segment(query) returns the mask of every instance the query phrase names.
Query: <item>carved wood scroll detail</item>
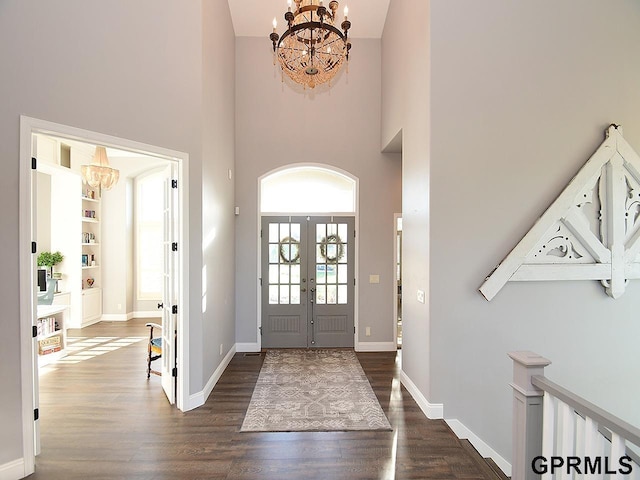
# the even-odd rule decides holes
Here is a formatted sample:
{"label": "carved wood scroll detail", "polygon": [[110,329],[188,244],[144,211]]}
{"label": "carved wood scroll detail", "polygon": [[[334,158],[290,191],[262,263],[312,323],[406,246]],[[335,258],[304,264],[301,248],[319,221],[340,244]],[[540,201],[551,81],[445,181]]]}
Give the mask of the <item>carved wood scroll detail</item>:
{"label": "carved wood scroll detail", "polygon": [[599,280],[610,297],[617,298],[624,294],[628,280],[640,278],[640,157],[623,138],[621,126],[611,125],[606,131],[605,140],[555,201],[509,254],[487,278],[479,290],[490,301],[508,281]]}

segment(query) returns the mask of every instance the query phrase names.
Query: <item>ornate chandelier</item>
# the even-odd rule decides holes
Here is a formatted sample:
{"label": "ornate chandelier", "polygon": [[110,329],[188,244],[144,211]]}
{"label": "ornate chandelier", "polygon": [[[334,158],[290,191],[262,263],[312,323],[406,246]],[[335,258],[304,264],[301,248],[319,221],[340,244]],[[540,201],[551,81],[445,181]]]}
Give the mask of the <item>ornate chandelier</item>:
{"label": "ornate chandelier", "polygon": [[81,165],[81,175],[84,183],[88,184],[91,188],[97,188],[99,187],[105,190],[111,189],[117,182],[119,178],[119,170],[110,167],[105,147],[97,146],[91,165]]}
{"label": "ornate chandelier", "polygon": [[270,36],[273,46],[275,66],[275,56],[279,60],[282,71],[297,83],[313,88],[317,85],[329,82],[336,75],[344,61],[348,61],[351,44],[348,40],[348,31],[352,23],[347,19],[348,7],[344,7],[344,19],[341,25],[342,31],[335,27],[337,10],[339,5],[337,1],[333,0],[329,2],[329,10],[323,4],[323,0],[295,0],[296,10],[292,13],[292,1],[288,0],[288,10],[284,16],[288,26],[286,31],[280,37],[276,31],[278,23],[274,17],[273,24],[273,31]]}

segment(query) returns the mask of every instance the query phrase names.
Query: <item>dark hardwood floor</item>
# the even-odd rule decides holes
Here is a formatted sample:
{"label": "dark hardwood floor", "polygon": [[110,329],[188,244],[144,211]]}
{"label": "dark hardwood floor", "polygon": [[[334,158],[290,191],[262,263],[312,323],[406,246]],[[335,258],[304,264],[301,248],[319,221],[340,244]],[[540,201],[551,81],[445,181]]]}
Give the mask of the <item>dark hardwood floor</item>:
{"label": "dark hardwood floor", "polygon": [[146,330],[143,319],[126,323],[105,322],[80,330],[69,330],[73,351],[65,360],[44,369],[40,378],[40,416],[42,453],[36,459],[36,472],[30,480],[83,479],[261,479],[305,479],[491,479],[443,421],[427,419],[405,389],[400,385],[395,353],[359,353],[358,357],[393,428],[392,432],[239,433],[263,359],[260,355],[236,354],[204,406],[184,414],[168,404],[161,389],[159,376],[146,380]]}

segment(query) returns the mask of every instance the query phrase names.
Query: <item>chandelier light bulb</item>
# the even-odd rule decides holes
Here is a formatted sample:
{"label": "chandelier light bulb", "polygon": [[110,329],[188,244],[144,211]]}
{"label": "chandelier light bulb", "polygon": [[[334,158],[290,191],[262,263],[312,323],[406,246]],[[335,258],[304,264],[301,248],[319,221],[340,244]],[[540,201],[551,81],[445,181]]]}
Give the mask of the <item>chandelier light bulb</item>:
{"label": "chandelier light bulb", "polygon": [[272,23],[273,27],[273,31],[276,32],[277,26],[277,21],[275,17],[274,18]]}
{"label": "chandelier light bulb", "polygon": [[331,47],[329,47],[331,46],[327,47],[327,53],[330,54],[331,54]]}
{"label": "chandelier light bulb", "polygon": [[347,20],[348,14],[348,10],[349,12],[348,6],[345,6],[344,9],[344,19]]}
{"label": "chandelier light bulb", "polygon": [[288,10],[290,13],[292,6],[292,0],[287,0]]}

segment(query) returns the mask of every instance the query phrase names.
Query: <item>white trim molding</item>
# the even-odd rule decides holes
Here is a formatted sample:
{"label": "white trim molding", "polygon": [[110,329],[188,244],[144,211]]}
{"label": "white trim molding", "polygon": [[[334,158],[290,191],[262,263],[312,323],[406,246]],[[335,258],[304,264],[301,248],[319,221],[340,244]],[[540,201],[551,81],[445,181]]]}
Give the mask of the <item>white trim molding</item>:
{"label": "white trim molding", "polygon": [[25,463],[23,457],[10,462],[0,465],[0,480],[14,480],[22,478],[31,473],[26,471],[25,470]]}
{"label": "white trim molding", "polygon": [[132,312],[130,312],[126,314],[103,314],[101,317],[101,321],[126,321],[130,320],[135,317],[134,316]]}
{"label": "white trim molding", "polygon": [[474,447],[483,458],[490,458],[494,461],[507,477],[511,477],[512,465],[508,462],[492,448],[481,439],[457,419],[445,419],[446,422],[459,439],[467,439]]}
{"label": "white trim molding", "polygon": [[418,388],[402,369],[400,372],[400,378],[401,382],[409,392],[427,418],[432,419],[443,419],[444,415],[444,407],[442,403],[438,404],[432,404],[425,398]]}
{"label": "white trim molding", "polygon": [[134,311],[133,314],[133,318],[161,318],[162,316],[162,312],[157,310],[154,310],[150,311]]}
{"label": "white trim molding", "polygon": [[227,354],[209,379],[203,390],[189,396],[184,406],[183,411],[188,411],[204,405],[204,404],[227,367],[231,361],[236,352],[236,346],[234,345]]}
{"label": "white trim molding", "polygon": [[395,351],[397,350],[397,346],[395,342],[357,342],[355,346],[355,351],[360,352],[378,352]]}
{"label": "white trim molding", "polygon": [[640,279],[640,157],[625,140],[620,126],[610,125],[606,131],[606,138],[564,190],[510,253],[487,278],[479,290],[490,301],[508,281],[583,280],[599,280],[609,296],[615,299],[624,294],[629,279]]}

